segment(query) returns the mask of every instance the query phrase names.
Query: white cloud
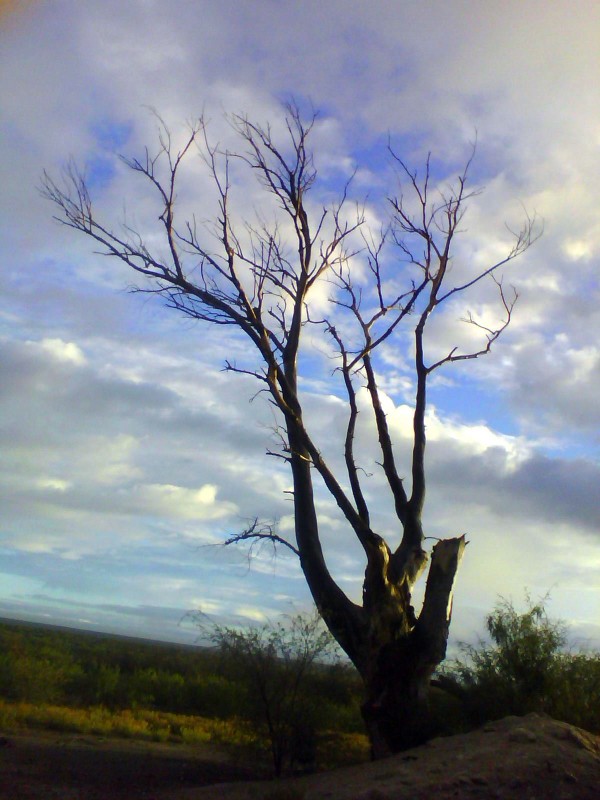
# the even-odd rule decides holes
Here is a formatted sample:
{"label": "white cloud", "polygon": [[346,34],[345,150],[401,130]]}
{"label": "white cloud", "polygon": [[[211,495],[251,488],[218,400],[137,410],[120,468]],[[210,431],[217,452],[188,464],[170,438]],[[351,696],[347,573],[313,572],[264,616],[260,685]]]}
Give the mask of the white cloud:
{"label": "white cloud", "polygon": [[70,363],[76,366],[82,366],[87,362],[81,349],[74,342],[65,342],[60,339],[48,338],[44,338],[40,343],[41,348],[48,353],[54,358],[60,361]]}
{"label": "white cloud", "polygon": [[234,613],[239,616],[254,622],[262,623],[266,622],[268,618],[263,609],[257,606],[239,605],[234,608]]}
{"label": "white cloud", "polygon": [[584,259],[589,259],[593,254],[593,246],[590,240],[575,239],[571,238],[566,240],[563,246],[566,256],[573,261],[578,261]]}
{"label": "white cloud", "polygon": [[234,503],[217,501],[217,489],[216,485],[206,484],[196,489],[167,484],[153,484],[140,487],[134,493],[134,497],[139,503],[139,510],[170,518],[181,518],[193,520],[217,520],[237,512],[238,508]]}
{"label": "white cloud", "polygon": [[40,489],[44,490],[48,489],[59,492],[65,492],[73,485],[68,481],[61,479],[44,477],[46,478],[39,478],[35,483]]}
{"label": "white cloud", "polygon": [[125,481],[131,480],[141,475],[141,470],[131,462],[138,447],[138,440],[134,437],[127,434],[123,434],[113,438],[98,436],[89,437],[86,443],[86,452],[81,454],[77,460],[77,467],[87,479],[97,483],[112,486],[119,486]]}
{"label": "white cloud", "polygon": [[[56,171],[64,158],[101,159],[107,180],[98,180],[96,207],[119,221],[123,209],[158,248],[166,246],[154,232],[156,206],[122,166],[112,176],[105,161],[115,147],[133,155],[155,140],[155,122],[142,106],[153,105],[165,116],[179,143],[187,121],[206,110],[213,139],[229,147],[231,132],[220,111],[246,111],[282,130],[277,98],[291,94],[325,109],[315,128],[317,163],[325,182],[315,207],[359,161],[354,194],[370,192],[365,213],[376,228],[385,217],[385,196],[396,191],[384,154],[388,130],[397,149],[417,166],[428,149],[433,150],[436,181],[457,171],[477,129],[479,142],[472,183],[487,190],[474,200],[456,251],[453,277],[502,256],[511,242],[503,223],[518,224],[524,207],[545,217],[546,233],[522,262],[505,269],[505,283],[515,283],[520,295],[511,327],[489,358],[435,375],[428,426],[430,474],[427,519],[431,536],[467,527],[473,536],[457,586],[455,609],[488,606],[496,592],[556,581],[570,618],[591,625],[597,587],[578,604],[574,585],[591,586],[597,549],[594,506],[600,381],[598,260],[600,252],[598,150],[600,8],[593,2],[544,5],[482,0],[474,17],[470,3],[370,3],[237,4],[235,16],[222,3],[179,2],[177,14],[162,3],[62,0],[52,5],[34,4],[0,33],[3,156],[2,269],[5,305],[0,315],[1,495],[3,511],[0,533],[12,549],[12,567],[30,596],[29,573],[80,602],[94,590],[94,612],[114,621],[131,602],[141,626],[154,619],[147,587],[158,584],[179,609],[201,595],[212,613],[260,615],[277,607],[264,596],[307,595],[289,559],[279,574],[265,558],[241,589],[237,569],[245,570],[244,558],[210,552],[218,580],[203,555],[190,568],[190,543],[217,538],[256,516],[282,519],[282,531],[290,532],[289,476],[284,465],[262,457],[274,420],[260,399],[248,404],[256,385],[219,371],[226,355],[255,365],[246,341],[169,316],[156,300],[123,294],[131,275],[109,260],[92,256],[90,243],[49,222],[51,211],[35,191],[43,167]],[[331,348],[312,333],[310,369],[325,368],[305,381],[307,413],[320,447],[340,474],[346,408],[333,394]],[[409,474],[412,380],[410,343],[402,342],[378,363],[402,474]],[[473,347],[476,330],[457,321],[470,309],[493,328],[498,309],[483,283],[466,303],[449,306],[432,327],[428,353],[444,355],[454,346]],[[320,498],[325,546],[344,587],[359,594],[362,564],[330,499]],[[380,472],[371,416],[362,394],[357,442],[370,496],[383,529],[397,530]],[[214,192],[195,158],[178,196],[182,208],[203,220],[214,217]],[[237,167],[232,174],[236,213],[251,217],[262,195]],[[118,609],[100,611],[102,593],[123,599]],[[323,284],[314,302],[321,310],[329,290]],[[77,571],[66,572],[65,560],[78,558]],[[249,585],[262,589],[246,603]],[[202,573],[205,592],[193,588]]]}
{"label": "white cloud", "polygon": [[426,424],[428,441],[441,445],[445,442],[455,444],[466,454],[470,457],[474,457],[485,454],[489,450],[496,450],[502,452],[505,462],[507,471],[513,471],[521,464],[531,456],[532,446],[525,439],[501,434],[484,424],[465,424],[446,419],[441,419],[433,407],[427,414]]}

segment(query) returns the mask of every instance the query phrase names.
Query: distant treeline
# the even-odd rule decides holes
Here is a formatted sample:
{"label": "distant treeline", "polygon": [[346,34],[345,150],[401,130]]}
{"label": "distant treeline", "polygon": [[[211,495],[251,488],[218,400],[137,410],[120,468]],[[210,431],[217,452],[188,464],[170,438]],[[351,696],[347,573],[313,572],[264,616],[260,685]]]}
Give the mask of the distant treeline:
{"label": "distant treeline", "polygon": [[[328,642],[316,619],[300,615],[292,620],[245,631],[215,627],[211,636],[216,648],[180,646],[0,621],[0,725],[39,724],[41,717],[19,703],[42,709],[50,706],[89,712],[95,718],[81,722],[85,729],[104,730],[112,713],[114,726],[130,735],[136,725],[156,738],[189,741],[246,738],[248,728],[272,753],[276,773],[293,762],[314,762],[314,749],[331,741],[338,756],[345,749],[349,761],[367,748],[360,711],[362,695],[359,675],[345,661],[318,661]],[[461,658],[447,662],[437,676],[431,700],[436,732],[443,735],[461,732],[506,715],[540,712],[600,734],[600,654],[596,651],[575,651],[568,647],[568,631],[562,623],[548,618],[543,599],[534,603],[528,596],[525,611],[517,611],[511,602],[501,599],[486,619],[487,637],[474,646],[463,645]],[[54,708],[50,713],[52,725],[73,726],[77,720],[65,718]],[[135,714],[135,725],[120,715],[124,712]],[[165,719],[164,715],[186,715],[186,720]],[[318,763],[335,763],[328,755]]]}
{"label": "distant treeline", "polygon": [[[87,633],[3,621],[0,625],[0,697],[7,701],[77,707],[102,706],[115,711],[123,709],[145,709],[223,719],[246,717],[248,689],[231,670],[229,663],[217,649],[164,644],[109,636],[92,636]],[[319,665],[308,677],[308,691],[328,727],[349,731],[361,731],[360,704],[360,687],[354,673],[346,664]]]}

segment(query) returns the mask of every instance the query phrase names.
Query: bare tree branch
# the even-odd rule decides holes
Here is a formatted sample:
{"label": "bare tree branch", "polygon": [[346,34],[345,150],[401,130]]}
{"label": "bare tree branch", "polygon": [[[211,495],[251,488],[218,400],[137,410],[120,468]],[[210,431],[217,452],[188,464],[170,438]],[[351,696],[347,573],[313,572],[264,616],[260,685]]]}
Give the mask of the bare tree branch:
{"label": "bare tree branch", "polygon": [[[170,307],[194,319],[239,330],[251,344],[244,364],[228,358],[224,370],[256,379],[276,410],[279,449],[266,452],[284,460],[292,472],[295,544],[280,536],[274,525],[254,519],[244,531],[229,536],[224,543],[282,546],[296,554],[316,604],[328,627],[364,678],[367,697],[363,711],[377,755],[407,745],[428,709],[419,703],[432,670],[445,654],[454,579],[464,548],[464,537],[442,539],[434,546],[421,614],[412,607],[412,589],[429,561],[422,521],[426,490],[425,457],[428,378],[434,370],[486,355],[511,322],[518,293],[506,294],[499,270],[527,251],[542,233],[542,225],[527,212],[505,256],[487,267],[474,269],[457,283],[452,283],[452,261],[469,202],[480,190],[469,187],[469,171],[475,152],[475,145],[456,179],[436,187],[430,155],[420,175],[389,147],[400,181],[399,195],[389,198],[390,221],[371,231],[365,204],[350,205],[353,175],[345,182],[335,203],[315,209],[307,200],[318,179],[309,139],[318,123],[316,113],[304,120],[297,104],[286,105],[283,136],[243,115],[229,119],[240,146],[230,151],[212,143],[202,118],[190,127],[180,149],[158,113],[158,147],[122,161],[148,188],[160,207],[158,235],[149,236],[125,219],[117,228],[104,221],[93,204],[84,172],[71,162],[65,168],[61,184],[44,172],[41,191],[58,209],[57,221],[92,238],[100,253],[128,265],[144,282],[137,290],[160,295]],[[335,350],[334,380],[340,379],[348,410],[340,451],[345,467],[343,480],[335,474],[335,460],[326,461],[304,416],[304,393],[299,379],[307,324]],[[479,332],[482,344],[465,353],[449,342],[443,358],[427,356],[430,321],[449,300],[465,295],[485,278],[495,281],[501,317],[497,325],[485,323],[467,311],[463,320]],[[324,486],[341,510],[349,532],[362,544],[366,562],[361,605],[352,601],[331,575],[325,558],[313,480]],[[385,413],[380,364],[394,347],[411,359],[415,384],[409,494],[399,473],[392,428]],[[400,525],[395,549],[373,528],[367,479],[358,465],[365,456],[358,452],[359,388],[366,388],[372,410],[383,471]],[[208,220],[183,213],[177,193],[186,161],[197,151],[216,195],[214,215]],[[236,186],[231,176],[234,164],[255,177],[275,208],[271,221],[259,211],[252,219],[240,220],[235,212]],[[323,287],[330,291],[328,311],[322,312]]]}
{"label": "bare tree branch", "polygon": [[288,541],[276,533],[272,524],[259,521],[256,517],[245,530],[231,535],[223,542],[224,547],[234,544],[238,544],[242,542],[260,543],[269,542],[274,546],[281,545],[291,550],[296,556],[300,557],[300,551]]}

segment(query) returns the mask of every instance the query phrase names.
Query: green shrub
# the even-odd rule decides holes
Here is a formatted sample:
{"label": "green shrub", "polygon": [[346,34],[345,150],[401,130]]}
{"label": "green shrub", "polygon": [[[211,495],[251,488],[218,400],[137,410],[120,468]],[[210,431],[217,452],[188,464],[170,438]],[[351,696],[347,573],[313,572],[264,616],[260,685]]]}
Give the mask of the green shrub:
{"label": "green shrub", "polygon": [[462,690],[464,706],[470,721],[475,724],[512,714],[523,715],[532,712],[545,712],[556,718],[600,733],[600,654],[571,653],[565,649],[567,638],[564,624],[549,618],[545,609],[544,600],[534,603],[527,597],[528,608],[520,614],[509,600],[501,599],[485,623],[492,643],[481,642],[476,646],[462,645],[463,658],[450,663],[444,670],[445,675],[457,681]]}
{"label": "green shrub", "polygon": [[316,617],[300,615],[285,622],[246,632],[222,628],[214,639],[220,648],[189,648],[128,640],[0,622],[0,729],[9,730],[20,727],[45,728],[89,734],[126,736],[160,741],[213,742],[239,749],[262,763],[275,759],[287,769],[336,762],[335,741],[344,743],[339,763],[348,763],[356,741],[361,752],[364,728],[360,712],[362,688],[357,672],[347,664],[327,656],[333,642]]}
{"label": "green shrub", "polygon": [[600,654],[586,653],[568,653],[560,655],[556,663],[554,683],[548,706],[548,713],[557,718],[596,733],[600,735]]}
{"label": "green shrub", "polygon": [[331,635],[324,627],[319,614],[308,615],[299,614],[279,623],[271,623],[245,630],[215,625],[206,631],[219,650],[222,675],[241,688],[240,701],[240,713],[253,723],[258,739],[269,741],[274,772],[279,776],[285,768],[292,769],[301,764],[307,768],[316,762],[316,729],[323,724],[320,706],[321,697],[316,695],[315,688],[325,668],[318,661],[334,654],[335,644]]}
{"label": "green shrub", "polygon": [[187,686],[187,706],[189,710],[204,716],[210,717],[227,718],[240,715],[245,696],[245,690],[241,683],[222,674],[211,674],[205,675],[201,674],[190,680]]}

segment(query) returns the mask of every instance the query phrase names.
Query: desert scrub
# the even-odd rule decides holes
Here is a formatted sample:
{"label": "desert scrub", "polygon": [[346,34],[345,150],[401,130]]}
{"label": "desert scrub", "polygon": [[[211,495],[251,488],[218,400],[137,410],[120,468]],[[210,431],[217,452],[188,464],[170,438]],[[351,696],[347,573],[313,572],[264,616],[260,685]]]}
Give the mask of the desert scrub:
{"label": "desert scrub", "polygon": [[208,743],[228,744],[233,746],[250,744],[255,738],[246,722],[237,720],[216,720],[199,717],[144,710],[112,711],[101,706],[80,709],[51,705],[35,705],[28,703],[9,703],[0,699],[0,728],[7,731],[23,729],[41,729],[165,742]]}
{"label": "desert scrub", "polygon": [[[26,703],[9,703],[0,699],[0,729],[6,732],[31,729],[51,730],[88,735],[95,735],[149,741],[180,743],[192,745],[214,744],[268,763],[269,745],[267,738],[258,736],[249,722],[235,718],[227,720],[214,719],[149,710],[137,710],[114,711],[101,706],[79,709],[53,705],[37,705]],[[367,761],[369,756],[369,746],[367,736],[356,733],[327,732],[317,735],[317,769],[324,769]]]}
{"label": "desert scrub", "polygon": [[546,713],[555,718],[595,733],[600,732],[600,652],[573,652],[567,648],[567,629],[562,622],[549,618],[545,608],[547,597],[535,602],[527,594],[525,611],[519,612],[510,600],[501,599],[485,620],[490,641],[480,640],[477,646],[465,644],[461,647],[463,658],[450,662],[443,672],[459,685],[466,714],[473,726],[488,720],[498,719],[508,714],[523,715],[533,712]]}

